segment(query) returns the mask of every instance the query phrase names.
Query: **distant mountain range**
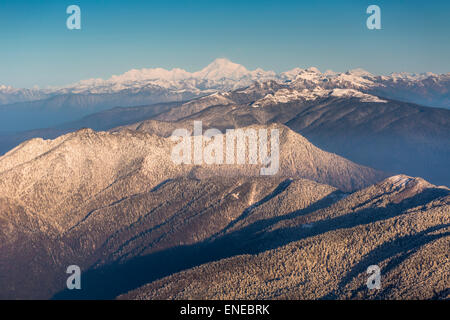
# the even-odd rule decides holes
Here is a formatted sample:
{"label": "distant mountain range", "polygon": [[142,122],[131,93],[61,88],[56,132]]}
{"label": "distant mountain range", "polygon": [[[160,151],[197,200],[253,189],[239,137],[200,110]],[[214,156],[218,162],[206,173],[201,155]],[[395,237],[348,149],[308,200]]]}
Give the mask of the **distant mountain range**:
{"label": "distant mountain range", "polygon": [[113,76],[109,79],[88,79],[68,86],[44,89],[17,89],[4,85],[0,85],[0,125],[3,131],[19,131],[46,127],[69,121],[91,113],[119,106],[137,106],[165,102],[184,101],[218,92],[224,92],[248,86],[256,82],[264,82],[271,80],[281,83],[295,83],[296,87],[310,89],[318,87],[325,89],[351,89],[378,96],[435,107],[450,108],[450,73],[439,75],[429,73],[416,75],[404,73],[385,76],[376,76],[359,68],[341,74],[330,71],[322,73],[316,68],[302,69],[298,68],[280,73],[258,69],[251,71],[240,65],[225,59],[217,59],[200,71],[191,73],[181,69],[166,70],[159,68],[151,69],[131,70],[119,76]]}

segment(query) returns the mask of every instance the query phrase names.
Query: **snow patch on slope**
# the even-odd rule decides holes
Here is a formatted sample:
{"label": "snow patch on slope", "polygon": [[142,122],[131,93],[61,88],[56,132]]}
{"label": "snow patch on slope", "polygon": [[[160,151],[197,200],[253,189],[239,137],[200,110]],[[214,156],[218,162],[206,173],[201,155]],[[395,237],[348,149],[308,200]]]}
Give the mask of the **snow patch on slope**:
{"label": "snow patch on slope", "polygon": [[352,89],[333,89],[330,94],[330,95],[334,97],[345,98],[357,98],[361,100],[361,102],[368,102],[383,103],[387,103],[387,101],[385,100],[380,99],[380,98],[373,95],[366,94],[356,90]]}
{"label": "snow patch on slope", "polygon": [[287,103],[295,101],[311,101],[320,98],[332,97],[341,98],[356,98],[363,102],[386,103],[387,101],[383,100],[378,97],[371,95],[352,89],[339,89],[327,90],[320,87],[316,87],[312,90],[308,89],[298,90],[284,88],[277,91],[273,94],[267,94],[264,98],[260,99],[253,103],[252,107],[263,107],[269,105],[275,105],[281,103]]}

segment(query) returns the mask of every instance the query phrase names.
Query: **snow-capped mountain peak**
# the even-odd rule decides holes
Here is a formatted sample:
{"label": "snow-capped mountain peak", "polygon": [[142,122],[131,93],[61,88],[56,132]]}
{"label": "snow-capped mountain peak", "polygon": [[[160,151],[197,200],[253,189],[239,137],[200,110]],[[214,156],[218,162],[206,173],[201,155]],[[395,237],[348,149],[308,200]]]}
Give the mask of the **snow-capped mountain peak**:
{"label": "snow-capped mountain peak", "polygon": [[367,71],[361,68],[357,68],[348,71],[347,74],[356,76],[361,77],[374,77],[374,75]]}
{"label": "snow-capped mountain peak", "polygon": [[212,80],[219,80],[225,78],[238,80],[246,76],[250,73],[245,67],[239,64],[234,63],[227,59],[223,58],[218,58],[206,67],[199,71],[192,74],[193,78],[198,78]]}
{"label": "snow-capped mountain peak", "polygon": [[314,67],[310,67],[306,69],[306,71],[312,73],[316,73],[321,74],[320,70],[318,68]]}
{"label": "snow-capped mountain peak", "polygon": [[168,80],[175,81],[185,79],[190,77],[190,73],[184,70],[179,68],[175,68],[171,70],[167,70],[162,68],[155,68],[153,69],[143,69],[139,70],[133,69],[121,75],[117,76],[113,76],[108,80],[112,82],[127,81],[131,81],[154,80]]}
{"label": "snow-capped mountain peak", "polygon": [[399,80],[408,81],[420,81],[424,80],[428,78],[434,78],[445,77],[445,73],[444,75],[438,75],[431,72],[422,73],[418,74],[405,72],[402,72],[398,73],[391,73],[389,77],[388,78],[392,79],[394,82]]}
{"label": "snow-capped mountain peak", "polygon": [[81,93],[87,91],[94,93],[114,92],[126,89],[137,89],[152,86],[177,91],[181,90],[184,91],[189,90],[197,93],[200,87],[207,90],[214,90],[225,91],[247,86],[253,82],[259,80],[264,81],[276,78],[276,73],[271,71],[265,71],[259,68],[253,71],[249,71],[243,66],[224,58],[218,58],[201,70],[196,72],[189,72],[183,69],[175,68],[171,70],[167,70],[162,68],[137,69],[133,69],[120,75],[114,75],[110,78],[106,80],[100,79],[93,79],[83,80],[77,83],[59,89],[64,92],[72,92]]}

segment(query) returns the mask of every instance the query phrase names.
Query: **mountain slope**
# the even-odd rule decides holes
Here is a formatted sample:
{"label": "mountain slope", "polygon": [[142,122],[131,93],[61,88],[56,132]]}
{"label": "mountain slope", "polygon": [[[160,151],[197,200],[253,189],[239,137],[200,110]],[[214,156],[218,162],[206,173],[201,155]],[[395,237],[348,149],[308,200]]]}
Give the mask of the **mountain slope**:
{"label": "mountain slope", "polygon": [[368,95],[352,90],[331,90],[319,89],[298,91],[287,86],[280,88],[268,84],[264,86],[252,86],[246,89],[228,93],[227,98],[232,100],[236,95],[238,102],[216,105],[212,98],[209,104],[203,103],[208,97],[202,98],[203,102],[196,104],[197,99],[159,115],[155,118],[178,122],[201,120],[204,127],[214,127],[222,130],[235,127],[248,126],[253,124],[282,123],[304,136],[323,149],[336,153],[353,161],[388,172],[395,173],[401,172],[412,175],[422,176],[436,184],[450,185],[450,173],[446,169],[450,153],[450,110],[426,107]]}
{"label": "mountain slope", "polygon": [[[422,180],[404,176],[394,176],[379,184],[357,192],[323,209],[268,224],[257,233],[257,224],[245,231],[250,241],[245,243],[241,252],[247,254],[205,264],[151,283],[120,297],[122,299],[417,299],[448,298],[450,263],[448,248],[450,244],[450,189],[438,188]],[[366,271],[370,265],[378,265],[381,269],[381,289],[371,291],[366,286],[367,276]],[[245,235],[242,230],[239,234],[222,241],[231,246]]]}
{"label": "mountain slope", "polygon": [[[35,139],[25,142],[0,158],[0,253],[3,258],[0,264],[0,273],[9,275],[0,279],[2,288],[1,297],[49,298],[64,287],[65,269],[68,265],[77,264],[84,270],[103,267],[161,251],[172,250],[182,244],[194,244],[225,231],[235,229],[234,220],[241,226],[254,221],[294,211],[325,198],[324,203],[333,202],[336,197],[326,198],[334,194],[343,194],[332,187],[301,179],[306,177],[338,186],[344,190],[353,190],[380,180],[383,174],[322,151],[309,143],[306,139],[282,126],[271,126],[280,130],[280,169],[278,174],[269,178],[259,177],[259,165],[175,165],[169,157],[174,143],[169,139],[143,132],[123,129],[113,132],[97,132],[85,129],[50,140]],[[249,212],[265,206],[282,192],[285,203],[260,216],[247,217]],[[143,280],[136,279],[127,284],[126,289],[137,280],[141,285]],[[214,257],[206,255],[205,260]]]}
{"label": "mountain slope", "polygon": [[[380,180],[383,175],[316,148],[303,137],[280,125],[249,127],[280,129],[280,174],[270,177],[259,177],[259,166],[243,165],[212,166],[176,165],[170,160],[170,151],[174,144],[169,139],[156,135],[167,124],[153,121],[151,126],[153,133],[144,132],[149,128],[120,128],[112,132],[96,132],[86,129],[65,135],[53,140],[34,139],[24,143],[0,158],[0,251],[1,256],[0,273],[9,276],[0,278],[1,298],[113,298],[148,283],[193,267],[230,257],[257,253],[282,247],[331,232],[337,232],[377,221],[385,222],[412,210],[430,213],[424,224],[407,227],[411,234],[428,226],[439,226],[448,220],[448,189],[435,187],[422,180],[399,176],[350,195],[327,184],[333,184],[346,191],[358,189]],[[65,291],[66,267],[73,264],[79,265],[83,271],[83,291]],[[268,260],[279,277],[284,277],[284,268],[274,260]],[[359,259],[363,251],[344,261],[343,267]],[[192,295],[205,298],[215,296],[204,292]],[[441,245],[429,248],[441,256]],[[417,262],[427,257],[418,256],[411,264],[416,269]],[[375,229],[368,234],[376,235]],[[321,184],[310,179],[328,183]]]}

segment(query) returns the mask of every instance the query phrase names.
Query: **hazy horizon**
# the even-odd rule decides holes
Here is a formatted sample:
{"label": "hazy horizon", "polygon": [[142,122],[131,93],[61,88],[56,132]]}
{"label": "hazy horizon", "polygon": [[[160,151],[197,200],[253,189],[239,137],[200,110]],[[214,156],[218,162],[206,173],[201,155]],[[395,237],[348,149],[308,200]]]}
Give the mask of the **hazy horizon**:
{"label": "hazy horizon", "polygon": [[[0,54],[0,84],[21,88],[60,86],[91,78],[107,78],[134,69],[161,67],[167,69],[180,68],[190,72],[198,71],[218,57],[224,57],[251,70],[259,68],[281,72],[296,68],[318,67],[322,72],[329,69],[338,72],[362,68],[374,74],[388,74],[394,72],[424,73],[429,72],[441,74],[450,72],[450,45],[448,38],[450,23],[446,14],[450,9],[450,3],[443,1],[426,2],[410,1],[405,11],[405,4],[399,1],[376,1],[381,10],[382,30],[368,30],[366,26],[368,1],[358,4],[348,1],[323,1],[319,3],[251,1],[246,2],[228,1],[223,3],[200,1],[193,2],[177,0],[161,3],[116,0],[107,2],[77,1],[48,1],[24,0],[0,4],[0,38],[5,49]],[[66,8],[74,3],[81,8],[81,30],[68,30]]]}

